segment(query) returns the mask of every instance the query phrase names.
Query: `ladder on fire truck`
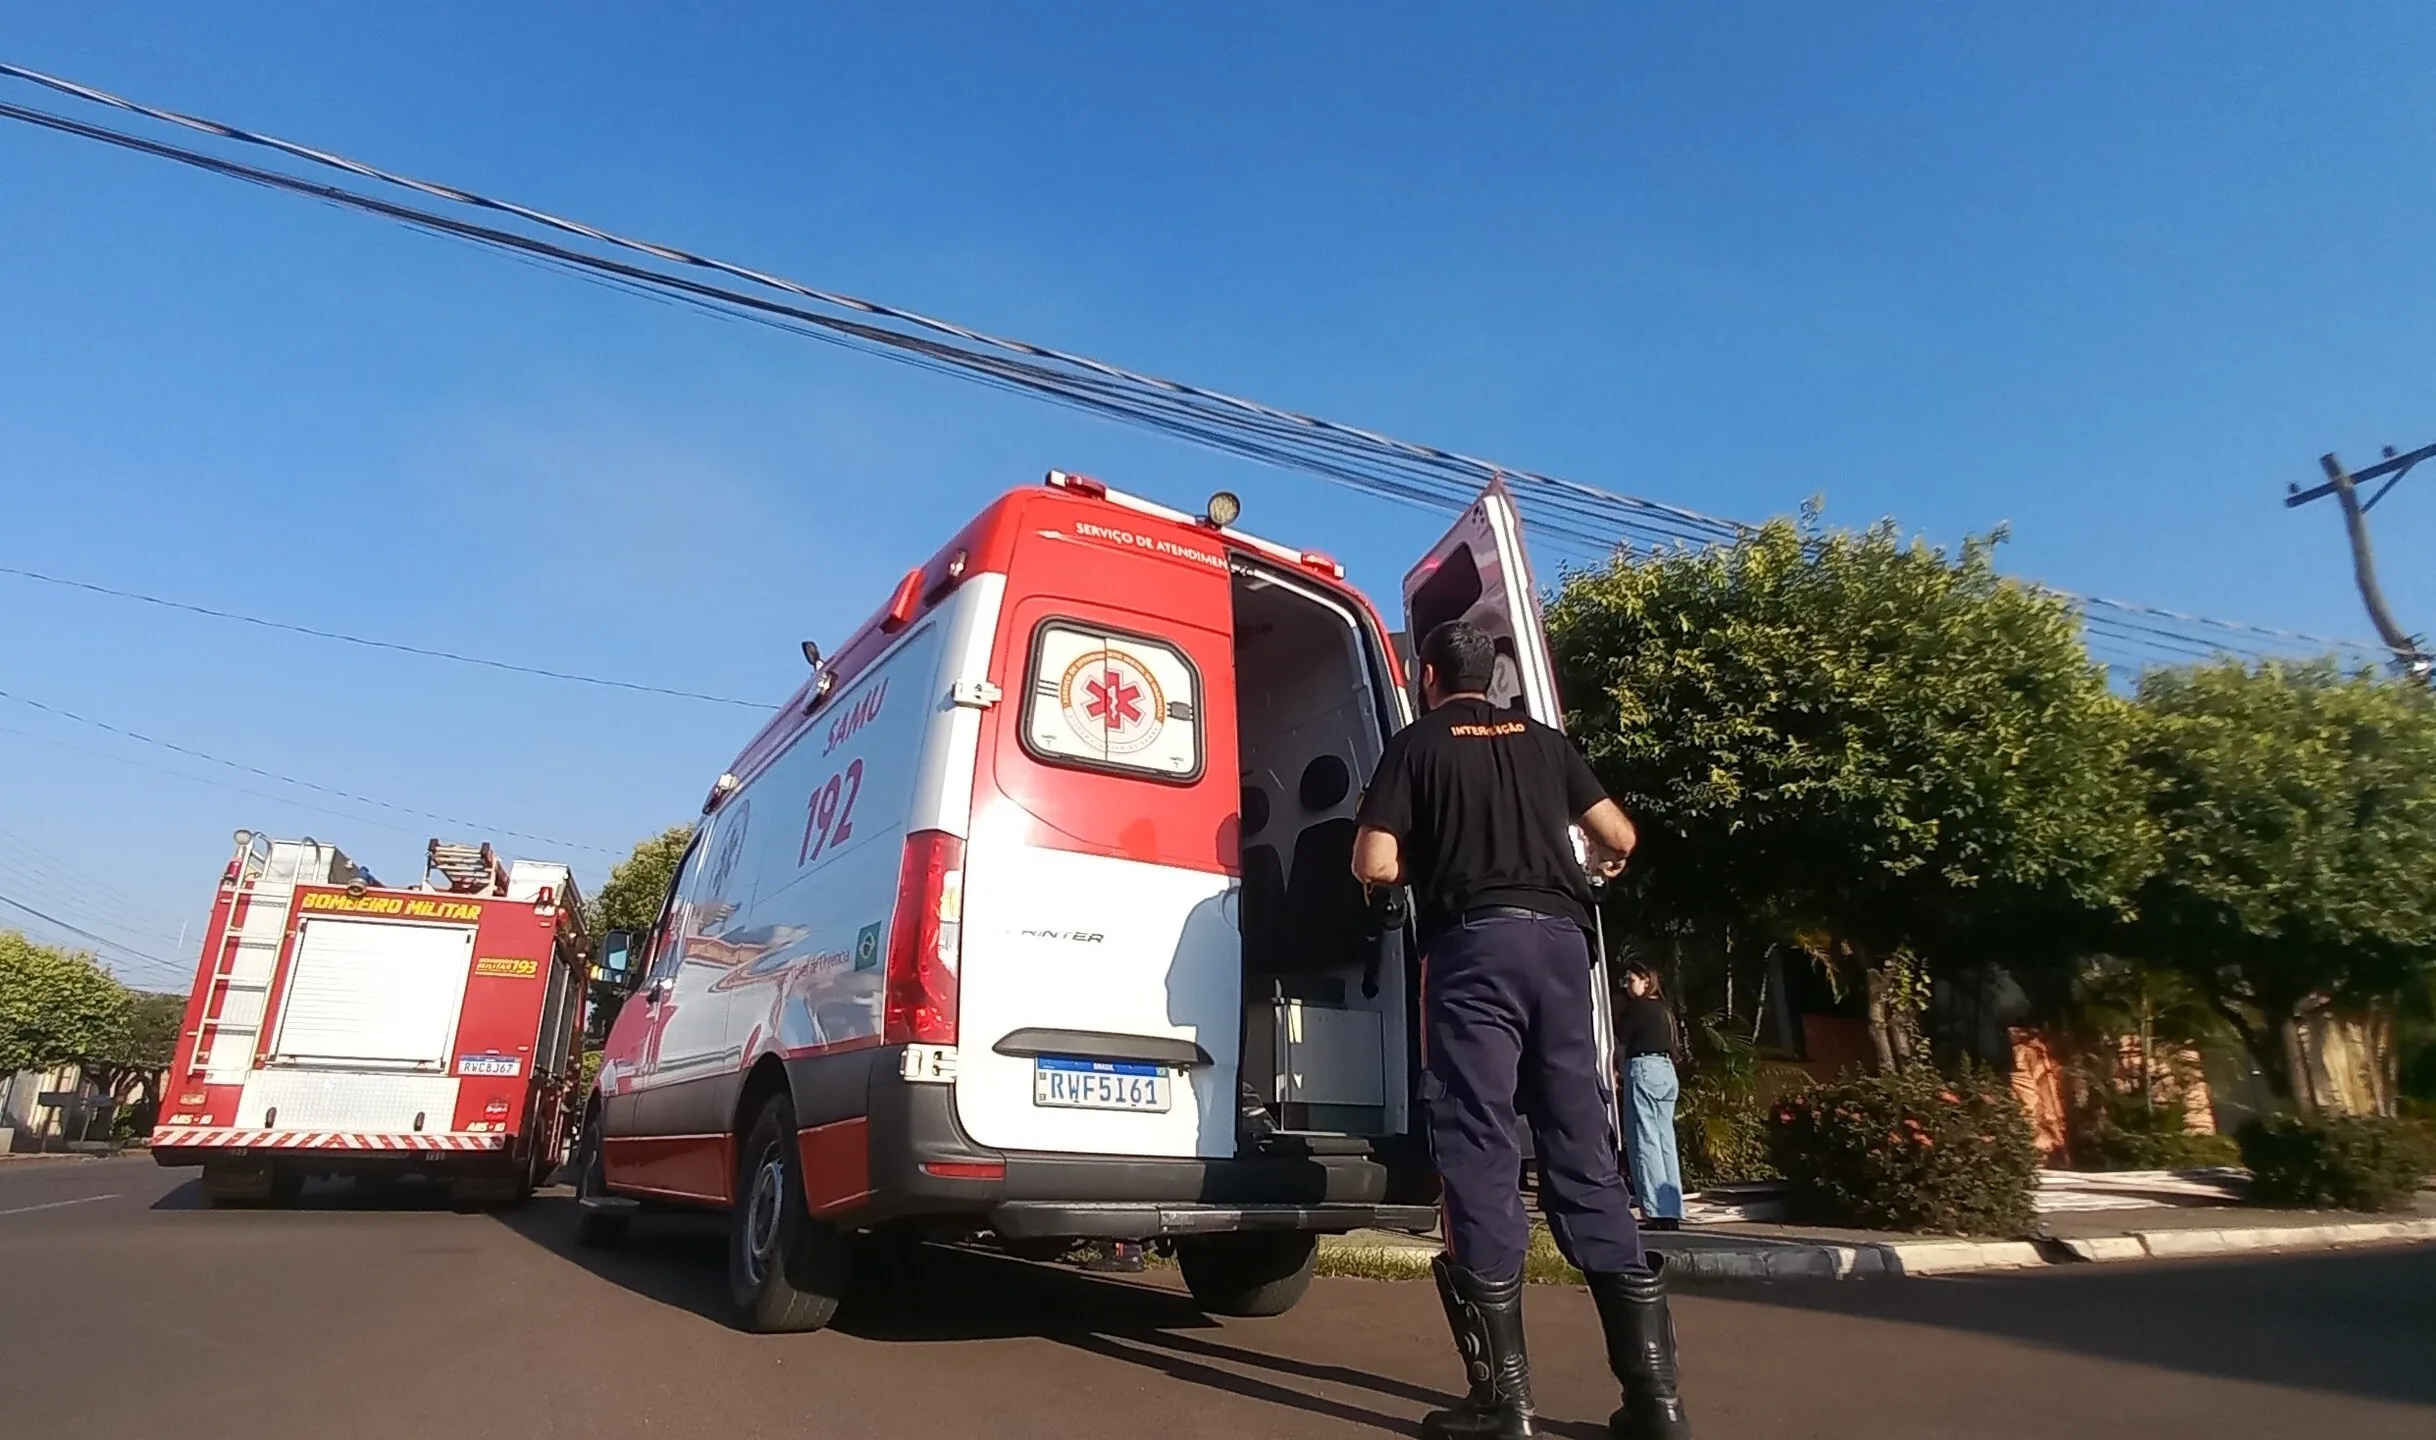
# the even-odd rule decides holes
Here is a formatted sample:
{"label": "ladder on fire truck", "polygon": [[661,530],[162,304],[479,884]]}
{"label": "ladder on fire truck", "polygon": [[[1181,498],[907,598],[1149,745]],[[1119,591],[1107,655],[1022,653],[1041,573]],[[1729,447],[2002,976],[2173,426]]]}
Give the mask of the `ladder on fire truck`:
{"label": "ladder on fire truck", "polygon": [[503,895],[507,893],[508,873],[488,843],[473,845],[442,842],[434,837],[427,845],[427,874],[436,873],[446,881],[448,889],[454,893]]}
{"label": "ladder on fire truck", "polygon": [[246,1078],[256,1055],[269,992],[288,922],[294,888],[301,882],[327,879],[336,851],[315,841],[281,842],[246,830],[236,833],[236,854],[220,882],[229,895],[219,928],[209,939],[210,976],[188,1074],[209,1083],[240,1083]]}

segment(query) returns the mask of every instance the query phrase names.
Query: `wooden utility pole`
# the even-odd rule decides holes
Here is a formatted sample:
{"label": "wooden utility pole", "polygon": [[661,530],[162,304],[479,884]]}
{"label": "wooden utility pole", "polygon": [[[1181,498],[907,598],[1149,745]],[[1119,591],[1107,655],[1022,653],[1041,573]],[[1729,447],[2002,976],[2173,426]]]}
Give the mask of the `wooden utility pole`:
{"label": "wooden utility pole", "polygon": [[[2418,463],[2436,456],[2436,444],[2399,456],[2387,446],[2380,461],[2355,473],[2347,471],[2332,453],[2320,457],[2327,482],[2304,491],[2296,484],[2288,487],[2287,508],[2295,507],[2332,494],[2342,510],[2354,563],[2356,581],[2372,623],[2385,645],[2393,652],[2398,669],[2425,684],[2436,678],[2436,657],[2418,637],[2403,630],[2392,614],[2377,579],[2365,514]],[[2358,486],[2381,479],[2386,482],[2364,502],[2359,498]]]}

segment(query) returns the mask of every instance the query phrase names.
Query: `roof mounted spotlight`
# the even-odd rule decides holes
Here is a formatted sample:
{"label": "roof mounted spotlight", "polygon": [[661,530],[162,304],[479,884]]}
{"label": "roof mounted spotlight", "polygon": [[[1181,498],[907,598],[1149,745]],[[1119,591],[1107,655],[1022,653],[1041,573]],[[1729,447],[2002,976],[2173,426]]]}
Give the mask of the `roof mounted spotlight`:
{"label": "roof mounted spotlight", "polygon": [[1204,516],[1205,523],[1213,527],[1222,529],[1233,525],[1240,516],[1242,507],[1239,497],[1228,491],[1221,490],[1211,495],[1206,505]]}
{"label": "roof mounted spotlight", "polygon": [[807,639],[800,643],[801,652],[808,666],[816,668],[822,663],[822,652],[816,641]]}

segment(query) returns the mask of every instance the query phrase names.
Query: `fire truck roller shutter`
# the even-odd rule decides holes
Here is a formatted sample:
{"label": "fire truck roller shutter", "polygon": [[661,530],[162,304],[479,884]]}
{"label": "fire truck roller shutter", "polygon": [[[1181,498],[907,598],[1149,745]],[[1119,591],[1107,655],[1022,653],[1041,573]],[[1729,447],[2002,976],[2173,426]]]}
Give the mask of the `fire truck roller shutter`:
{"label": "fire truck roller shutter", "polygon": [[303,922],[271,1057],[280,1063],[331,1063],[446,1068],[474,950],[474,927],[315,917]]}

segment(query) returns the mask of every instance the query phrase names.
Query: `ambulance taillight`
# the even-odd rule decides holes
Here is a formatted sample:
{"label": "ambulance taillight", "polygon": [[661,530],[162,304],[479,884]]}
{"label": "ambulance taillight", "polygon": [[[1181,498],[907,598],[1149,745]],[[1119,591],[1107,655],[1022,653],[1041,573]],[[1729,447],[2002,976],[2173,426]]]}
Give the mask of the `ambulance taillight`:
{"label": "ambulance taillight", "polygon": [[958,986],[962,897],[963,841],[938,830],[909,834],[905,844],[896,903],[890,930],[885,982],[884,1043],[954,1045],[957,1040]]}

